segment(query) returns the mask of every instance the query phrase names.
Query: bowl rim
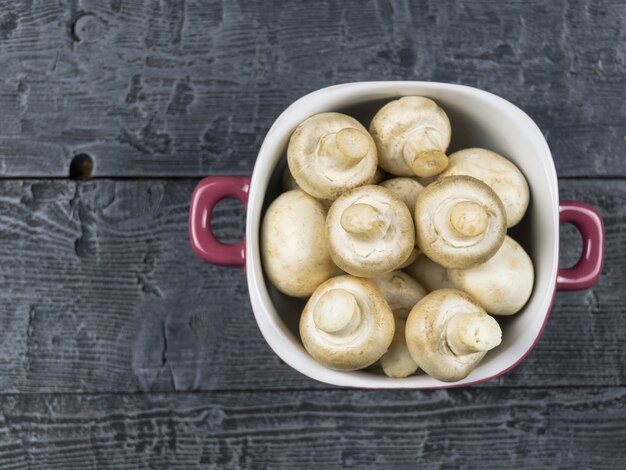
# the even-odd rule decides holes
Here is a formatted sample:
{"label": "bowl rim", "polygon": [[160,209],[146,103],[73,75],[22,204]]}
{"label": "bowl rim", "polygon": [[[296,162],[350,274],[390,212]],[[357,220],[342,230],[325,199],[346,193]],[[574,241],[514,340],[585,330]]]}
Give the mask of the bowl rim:
{"label": "bowl rim", "polygon": [[[539,127],[523,110],[502,97],[480,89],[464,85],[424,81],[369,81],[344,83],[322,88],[309,93],[296,100],[281,113],[270,128],[260,148],[251,178],[246,224],[246,253],[245,268],[250,298],[256,321],[266,342],[279,357],[295,370],[315,380],[332,385],[370,389],[412,389],[416,390],[454,388],[482,383],[503,375],[518,365],[528,356],[539,340],[546,326],[555,296],[558,265],[559,242],[558,221],[559,206],[557,173],[549,147]],[[340,95],[348,91],[355,94],[359,92],[383,93],[387,96],[392,88],[402,89],[414,87],[423,89],[418,93],[428,96],[423,90],[442,91],[451,90],[475,96],[507,108],[534,136],[542,148],[543,156],[540,160],[551,184],[549,190],[552,200],[552,217],[555,229],[553,242],[554,248],[549,285],[541,302],[543,319],[532,342],[527,349],[514,360],[497,372],[483,377],[473,377],[474,371],[463,380],[451,383],[439,381],[432,377],[433,384],[415,386],[410,380],[384,377],[368,377],[358,371],[340,371],[329,369],[315,361],[304,351],[305,357],[296,357],[304,350],[294,345],[289,337],[292,333],[282,321],[271,300],[265,283],[261,265],[259,245],[259,229],[261,212],[270,176],[274,169],[277,141],[285,138],[285,127],[290,127],[287,138],[300,121],[290,126],[286,123],[292,120],[291,115],[295,110],[326,95]],[[394,96],[403,96],[409,93],[397,92]]]}

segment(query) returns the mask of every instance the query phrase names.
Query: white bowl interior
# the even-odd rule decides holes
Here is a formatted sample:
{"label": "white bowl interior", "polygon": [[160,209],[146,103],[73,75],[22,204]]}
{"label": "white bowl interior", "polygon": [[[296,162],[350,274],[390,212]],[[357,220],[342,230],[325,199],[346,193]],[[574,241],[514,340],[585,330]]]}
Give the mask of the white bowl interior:
{"label": "white bowl interior", "polygon": [[[516,365],[530,350],[540,334],[552,302],[558,263],[558,195],[556,174],[550,152],[541,132],[528,116],[512,104],[496,96],[470,87],[426,82],[366,82],[335,86],[312,93],[295,102],[277,120],[268,133],[258,157],[252,180],[247,220],[247,273],[252,304],[259,327],[269,344],[283,360],[306,375],[330,384],[374,388],[428,388],[472,383],[496,376]],[[503,343],[490,353],[467,378],[454,384],[444,383],[423,374],[401,379],[392,379],[377,371],[360,371],[344,372],[331,370],[315,362],[306,352],[299,338],[298,323],[304,301],[285,296],[272,287],[263,274],[259,253],[259,228],[263,213],[270,202],[280,194],[280,177],[286,163],[285,153],[290,135],[297,125],[309,116],[320,112],[335,111],[351,115],[367,127],[375,112],[389,100],[406,95],[421,95],[434,99],[448,114],[452,127],[452,140],[449,152],[469,147],[483,147],[498,152],[513,161],[526,176],[531,190],[531,200],[528,212],[520,224],[509,231],[510,235],[522,244],[534,262],[536,279],[532,296],[523,311],[511,317],[497,317],[503,331]]]}

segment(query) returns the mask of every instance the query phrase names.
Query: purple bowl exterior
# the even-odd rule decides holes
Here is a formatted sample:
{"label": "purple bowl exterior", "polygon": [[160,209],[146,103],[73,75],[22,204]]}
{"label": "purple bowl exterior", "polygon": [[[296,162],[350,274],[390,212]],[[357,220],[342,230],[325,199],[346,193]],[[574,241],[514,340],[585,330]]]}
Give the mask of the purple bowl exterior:
{"label": "purple bowl exterior", "polygon": [[603,219],[596,209],[586,204],[575,201],[561,201],[559,209],[560,215],[560,223],[572,223],[580,232],[583,243],[583,250],[579,260],[574,267],[558,270],[556,290],[578,290],[590,288],[597,282],[602,272],[605,247],[605,236]]}
{"label": "purple bowl exterior", "polygon": [[233,244],[222,244],[214,235],[211,225],[211,215],[216,204],[223,199],[228,198],[239,199],[246,207],[250,182],[250,177],[229,177],[218,176],[204,178],[195,188],[190,202],[189,219],[189,237],[192,248],[198,257],[211,264],[227,266],[245,266],[245,239]]}

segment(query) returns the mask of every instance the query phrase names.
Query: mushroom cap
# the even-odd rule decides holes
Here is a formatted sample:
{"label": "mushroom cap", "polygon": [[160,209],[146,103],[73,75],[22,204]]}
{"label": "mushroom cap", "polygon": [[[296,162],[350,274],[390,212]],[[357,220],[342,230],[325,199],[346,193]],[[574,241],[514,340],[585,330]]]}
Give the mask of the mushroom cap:
{"label": "mushroom cap", "polygon": [[446,382],[458,381],[466,377],[489,351],[501,343],[501,331],[497,322],[482,309],[468,294],[456,289],[439,289],[425,296],[411,311],[407,319],[405,335],[410,354],[420,368],[433,377]]}
{"label": "mushroom cap", "polygon": [[401,198],[407,206],[411,214],[414,214],[417,197],[424,188],[419,182],[412,178],[406,177],[397,177],[383,181],[380,185],[392,191]]}
{"label": "mushroom cap", "polygon": [[281,177],[281,187],[283,192],[292,191],[290,190],[301,189],[298,185],[290,171],[288,166],[286,165]]}
{"label": "mushroom cap", "polygon": [[288,165],[293,176],[300,188],[316,198],[333,200],[343,193],[350,189],[367,184],[374,178],[378,167],[377,150],[373,140],[367,131],[356,119],[341,113],[322,113],[311,116],[300,124],[291,136],[287,151]]}
{"label": "mushroom cap", "polygon": [[503,244],[493,257],[484,263],[467,269],[448,269],[448,277],[456,287],[468,293],[489,313],[493,315],[511,315],[521,310],[528,300],[532,292],[534,281],[534,269],[531,259],[521,246],[512,237],[506,236]]}
{"label": "mushroom cap", "polygon": [[323,282],[333,275],[336,268],[330,256],[325,230],[326,211],[318,201],[303,191],[294,190],[282,194],[271,203],[264,216],[261,231],[261,253],[264,270],[272,284],[280,291],[293,297],[307,297]]}
{"label": "mushroom cap", "polygon": [[410,266],[421,253],[418,249],[414,248],[413,248],[409,256],[397,269],[400,270]]}
{"label": "mushroom cap", "polygon": [[506,232],[506,215],[502,203],[494,191],[487,185],[481,181],[468,176],[453,176],[440,179],[426,187],[420,193],[416,202],[415,215],[417,245],[425,255],[437,263],[447,268],[467,268],[484,262],[494,255],[503,242]]}
{"label": "mushroom cap", "polygon": [[405,319],[414,305],[426,295],[425,289],[415,280],[407,274],[401,271],[394,271],[371,278],[382,293],[386,301],[396,317]]}
{"label": "mushroom cap", "polygon": [[370,181],[366,184],[373,184],[371,185],[380,184],[380,182],[384,180],[386,175],[383,169],[379,166],[378,166],[374,175]]}
{"label": "mushroom cap", "polygon": [[[449,145],[451,136],[451,127],[447,115],[433,100],[418,96],[407,96],[388,103],[379,110],[372,120],[370,126],[370,132],[378,149],[379,164],[386,172],[399,176],[411,176],[416,175],[426,177],[440,173],[447,166],[447,159],[444,153]],[[417,155],[425,155],[427,167],[416,173],[414,163]]]}
{"label": "mushroom cap", "polygon": [[[297,189],[301,189],[298,185],[290,171],[288,166],[286,166],[282,174],[281,181],[281,187],[284,192]],[[317,201],[320,202],[326,211],[329,209],[333,201],[331,200],[316,198]]]}
{"label": "mushroom cap", "polygon": [[315,360],[330,368],[340,370],[352,370],[364,368],[375,362],[386,352],[392,341],[394,334],[394,317],[382,294],[373,282],[366,279],[346,275],[332,278],[320,285],[306,304],[300,320],[300,335],[306,349]]}
{"label": "mushroom cap", "polygon": [[502,201],[506,211],[508,228],[514,226],[523,218],[529,203],[529,189],[526,179],[519,169],[510,161],[504,157],[492,151],[480,148],[469,148],[455,152],[449,156],[449,166],[439,177],[444,177],[456,175],[467,175],[478,179],[490,186]]}
{"label": "mushroom cap", "polygon": [[354,189],[337,199],[330,208],[326,221],[326,231],[332,259],[339,268],[350,274],[362,277],[373,277],[397,269],[411,254],[414,244],[414,229],[411,216],[406,206],[399,197],[389,190],[380,186],[368,185]]}
{"label": "mushroom cap", "polygon": [[449,280],[448,276],[447,269],[431,260],[425,254],[420,254],[413,263],[404,269],[404,270],[425,288],[428,293],[438,289],[447,288],[455,288],[454,284]]}
{"label": "mushroom cap", "polygon": [[395,315],[395,332],[390,346],[387,352],[379,360],[381,367],[386,375],[393,378],[401,378],[410,376],[417,371],[418,367],[416,363],[411,356],[408,349],[405,336],[405,332],[406,320]]}

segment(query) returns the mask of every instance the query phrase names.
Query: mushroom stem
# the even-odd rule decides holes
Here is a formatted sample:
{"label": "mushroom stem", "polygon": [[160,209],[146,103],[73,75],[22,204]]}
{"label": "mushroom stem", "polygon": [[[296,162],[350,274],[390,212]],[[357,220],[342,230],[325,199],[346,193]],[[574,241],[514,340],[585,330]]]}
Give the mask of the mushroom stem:
{"label": "mushroom stem", "polygon": [[319,144],[320,146],[318,155],[324,155],[330,157],[341,167],[348,167],[356,164],[364,158],[368,153],[370,149],[370,143],[366,135],[357,129],[351,128],[345,128],[336,133],[330,133],[323,136],[320,140]]}
{"label": "mushroom stem", "polygon": [[347,157],[359,161],[366,156],[370,148],[370,142],[366,135],[363,132],[353,128],[345,128],[336,133],[336,144],[341,153]]}
{"label": "mushroom stem", "polygon": [[351,205],[342,213],[340,221],[342,228],[353,235],[365,238],[373,238],[382,236],[384,234],[385,222],[380,211],[374,207],[368,204],[356,203]]}
{"label": "mushroom stem", "polygon": [[448,165],[448,159],[445,153],[439,150],[428,150],[414,155],[411,164],[412,169],[415,174],[420,177],[428,177],[437,175],[445,170]]}
{"label": "mushroom stem", "polygon": [[422,131],[413,132],[406,142],[403,148],[403,152],[405,160],[411,167],[416,176],[423,177],[428,177],[437,175],[446,169],[448,165],[448,158],[444,152],[440,149],[439,141],[441,137],[439,133],[433,130],[427,128]]}
{"label": "mushroom stem", "polygon": [[492,317],[483,312],[472,312],[470,313],[461,313],[454,316],[448,321],[446,329],[446,338],[448,345],[454,354],[458,356],[472,353],[489,351],[499,345],[501,341],[501,330],[496,320]]}
{"label": "mushroom stem", "polygon": [[[360,316],[360,309],[356,299],[353,294],[344,289],[331,289],[322,295],[315,306],[313,312],[313,318],[316,326],[321,330],[327,333],[337,334],[351,325],[358,324]],[[347,329],[352,330],[353,328]]]}
{"label": "mushroom stem", "polygon": [[456,232],[465,237],[472,238],[484,233],[487,228],[489,219],[488,215],[484,208],[478,203],[471,201],[463,201],[454,205],[450,213],[450,221],[451,225]]}

